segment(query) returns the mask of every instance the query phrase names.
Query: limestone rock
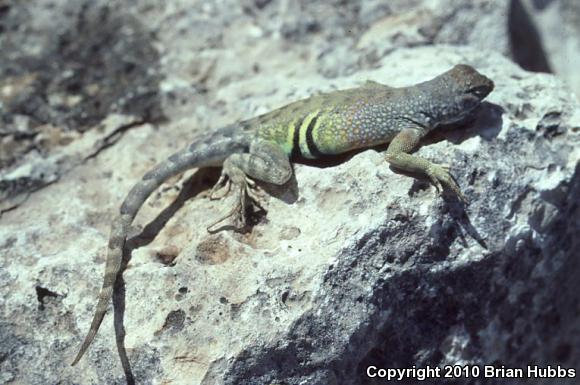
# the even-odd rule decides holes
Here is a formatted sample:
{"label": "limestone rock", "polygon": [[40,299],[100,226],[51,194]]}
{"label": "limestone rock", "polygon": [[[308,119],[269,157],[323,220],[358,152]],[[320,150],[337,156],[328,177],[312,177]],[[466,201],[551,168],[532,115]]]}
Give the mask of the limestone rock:
{"label": "limestone rock", "polygon": [[580,75],[578,69],[578,64],[580,60],[580,3],[574,0],[552,1],[541,1],[521,0],[523,9],[527,14],[541,38],[547,58],[554,73],[563,78],[571,88],[575,91],[576,95],[580,95]]}
{"label": "limestone rock", "polygon": [[[429,184],[389,170],[379,153],[367,150],[332,168],[296,165],[297,196],[265,197],[266,213],[249,234],[220,233],[210,236],[204,230],[211,218],[217,218],[226,208],[222,202],[211,202],[199,196],[181,203],[152,242],[134,250],[124,277],[126,283],[124,323],[127,334],[125,341],[138,383],[262,384],[267,383],[364,384],[366,366],[399,367],[445,364],[501,364],[518,367],[528,363],[572,365],[578,362],[576,319],[578,299],[577,231],[578,227],[578,135],[580,111],[561,83],[551,76],[526,73],[498,55],[467,49],[438,46],[397,51],[383,58],[379,69],[358,72],[350,77],[335,79],[332,86],[345,87],[366,79],[397,79],[396,85],[410,84],[432,77],[458,62],[467,62],[495,80],[497,87],[472,123],[421,149],[419,153],[438,162],[452,162],[454,173],[472,203],[465,209],[452,200],[440,198]],[[101,281],[108,220],[127,189],[154,162],[143,153],[159,134],[148,127],[127,133],[113,149],[74,169],[57,183],[35,193],[32,199],[2,217],[2,343],[7,359],[2,362],[3,380],[33,383],[122,383],[109,315],[87,357],[74,369],[68,366],[93,313],[95,296]],[[136,223],[147,224],[178,195],[169,182],[146,206]],[[254,96],[252,104],[267,104],[269,93]],[[240,87],[222,90],[233,99],[239,98]],[[325,85],[324,79],[313,76],[303,84]]]}
{"label": "limestone rock", "polygon": [[[9,2],[0,4],[0,107],[0,194],[0,251],[0,384],[125,384],[116,349],[112,310],[107,316],[93,345],[78,366],[69,366],[89,326],[101,282],[110,220],[128,190],[151,166],[210,129],[261,113],[313,93],[362,84],[369,79],[399,87],[431,78],[459,62],[470,64],[493,79],[497,87],[470,124],[431,137],[418,153],[434,161],[452,164],[452,171],[471,203],[465,209],[449,196],[439,197],[427,181],[392,171],[377,152],[365,151],[336,163],[298,164],[290,191],[267,190],[262,201],[268,213],[256,213],[251,233],[207,233],[204,228],[227,211],[231,201],[208,201],[204,193],[218,177],[215,170],[187,173],[164,184],[145,204],[135,222],[132,253],[116,308],[126,332],[125,345],[138,384],[374,384],[385,380],[366,378],[366,367],[400,368],[431,365],[557,365],[578,370],[580,338],[577,325],[579,297],[578,222],[580,106],[555,76],[529,73],[507,60],[504,48],[487,50],[473,40],[483,34],[460,34],[479,12],[476,31],[493,30],[493,2],[478,1],[460,9],[430,7],[444,18],[426,18],[420,1],[364,2],[326,2],[246,1],[207,2],[143,0],[124,4],[120,2]],[[91,50],[102,53],[102,66],[91,62]],[[456,20],[456,29],[440,21]],[[468,44],[473,48],[432,43]]]}

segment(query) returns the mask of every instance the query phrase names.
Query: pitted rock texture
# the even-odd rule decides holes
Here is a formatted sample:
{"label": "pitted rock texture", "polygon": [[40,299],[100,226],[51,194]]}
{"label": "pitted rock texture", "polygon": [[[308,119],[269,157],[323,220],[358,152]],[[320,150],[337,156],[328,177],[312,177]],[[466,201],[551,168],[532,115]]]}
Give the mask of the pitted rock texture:
{"label": "pitted rock texture", "polygon": [[[258,113],[247,106],[256,92],[276,92],[277,84],[265,82],[257,89],[249,90],[234,105],[226,105],[220,94],[220,89],[236,84],[243,87],[245,81],[258,76],[265,78],[287,72],[294,78],[316,73],[328,78],[344,77],[364,69],[377,68],[384,56],[399,48],[440,44],[467,45],[511,57],[523,67],[537,71],[554,71],[575,88],[574,71],[560,69],[569,64],[561,58],[573,58],[574,36],[563,29],[546,31],[537,26],[556,25],[560,16],[573,21],[578,7],[571,6],[555,7],[551,1],[537,5],[549,20],[534,23],[523,0],[395,0],[387,2],[372,0],[310,2],[306,1],[234,0],[211,2],[141,0],[134,2],[78,1],[4,0],[0,5],[0,51],[4,53],[0,66],[0,214],[18,207],[30,194],[54,182],[90,157],[116,142],[124,132],[144,125],[197,117],[193,127],[214,127]],[[110,127],[112,114],[132,123]],[[183,134],[190,136],[193,128],[184,125]],[[557,42],[565,38],[567,43],[561,51]],[[260,106],[261,113],[269,106]]]}
{"label": "pitted rock texture", "polygon": [[[580,370],[578,234],[580,106],[562,82],[552,75],[528,73],[509,61],[508,38],[491,26],[505,7],[481,0],[457,9],[433,7],[419,12],[421,1],[309,2],[248,1],[206,2],[145,0],[126,4],[106,2],[59,2],[30,13],[23,2],[0,4],[0,45],[8,57],[0,65],[41,52],[60,52],[50,39],[68,37],[74,60],[50,71],[39,69],[43,82],[7,88],[24,98],[40,90],[60,91],[61,99],[47,95],[41,104],[60,100],[109,106],[145,91],[146,104],[136,100],[128,110],[82,108],[94,114],[77,127],[74,109],[51,109],[49,127],[33,120],[35,115],[9,113],[2,99],[2,144],[17,140],[24,147],[4,146],[0,159],[9,159],[0,176],[0,204],[10,200],[0,211],[0,384],[125,384],[115,345],[112,310],[108,314],[93,345],[78,366],[69,367],[92,318],[102,277],[110,221],[127,191],[155,163],[214,128],[267,111],[313,93],[358,85],[369,79],[394,86],[408,85],[431,78],[458,63],[469,63],[494,80],[496,88],[470,123],[429,137],[418,153],[436,162],[452,164],[452,173],[471,202],[466,208],[447,195],[441,198],[427,181],[390,170],[380,153],[370,150],[332,162],[295,165],[296,177],[289,189],[262,194],[266,213],[256,213],[251,233],[206,233],[207,225],[227,212],[232,200],[209,201],[205,192],[219,176],[216,170],[194,171],[168,181],[143,205],[130,244],[132,258],[124,275],[124,289],[116,300],[116,317],[123,321],[126,335],[124,342],[137,384],[380,384],[385,380],[366,378],[366,367],[487,364],[510,367],[559,365]],[[110,66],[75,69],[76,59],[87,59],[85,40],[124,51],[118,55],[103,49]],[[463,27],[452,28],[451,21],[473,23],[479,11],[475,30],[491,30],[507,39],[496,42],[504,48],[484,50],[471,39],[490,37]],[[74,76],[85,73],[78,89],[59,88],[70,65]],[[136,60],[135,85],[116,72]],[[119,28],[105,39],[97,33],[99,20]],[[93,81],[106,93],[85,98]],[[443,18],[431,18],[420,12],[444,12]],[[433,43],[469,44],[479,48],[459,47]],[[83,25],[80,14],[96,17]],[[533,378],[512,383],[543,383]],[[28,89],[42,83],[52,87]],[[477,379],[456,383],[485,383]],[[107,10],[110,18],[98,19]]]}
{"label": "pitted rock texture", "polygon": [[[266,212],[249,234],[221,233],[210,235],[203,229],[228,208],[223,201],[211,202],[198,195],[171,208],[179,192],[171,186],[189,186],[183,181],[171,181],[148,201],[136,224],[146,225],[164,209],[172,212],[154,239],[133,250],[131,263],[125,273],[125,341],[137,383],[261,384],[266,383],[359,384],[374,383],[365,376],[366,366],[399,367],[450,364],[499,364],[518,367],[526,363],[576,365],[578,356],[578,261],[573,251],[577,249],[579,173],[578,156],[579,108],[560,82],[550,75],[528,74],[498,55],[443,46],[399,50],[384,58],[379,68],[335,80],[326,87],[347,87],[365,79],[397,79],[396,86],[425,80],[458,62],[470,63],[495,80],[497,87],[469,125],[434,137],[418,152],[432,160],[451,162],[455,176],[472,203],[464,209],[451,198],[441,199],[427,182],[391,171],[377,151],[364,151],[333,167],[296,165],[296,195],[265,198]],[[110,315],[105,321],[93,347],[77,368],[68,366],[91,316],[101,278],[109,217],[128,188],[153,162],[144,149],[162,135],[152,128],[128,132],[117,145],[69,173],[64,179],[34,194],[23,206],[2,216],[3,347],[7,349],[2,365],[4,380],[34,383],[122,383],[123,378],[116,354]],[[216,176],[209,173],[193,184],[207,187]],[[295,85],[324,84],[324,79],[313,76]],[[221,92],[235,100],[244,89],[232,88]],[[256,95],[251,103],[266,104],[271,94]]]}

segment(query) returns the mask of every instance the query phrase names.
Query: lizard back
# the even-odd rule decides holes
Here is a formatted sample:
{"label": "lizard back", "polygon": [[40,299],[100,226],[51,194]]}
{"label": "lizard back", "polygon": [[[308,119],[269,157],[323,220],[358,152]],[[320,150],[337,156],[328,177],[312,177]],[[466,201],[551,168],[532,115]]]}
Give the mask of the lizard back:
{"label": "lizard back", "polygon": [[[384,139],[384,131],[380,137],[369,132],[368,137],[361,137],[359,141],[353,140],[353,135],[359,135],[369,121],[370,115],[374,114],[377,118],[381,117],[377,109],[381,106],[388,105],[389,101],[405,90],[390,87],[373,82],[368,82],[362,87],[324,93],[294,102],[270,112],[244,122],[253,127],[255,134],[262,139],[270,141],[280,146],[287,155],[299,154],[307,158],[319,158],[328,154],[338,154],[359,147],[368,146],[372,140]],[[384,123],[377,119],[376,125]],[[385,113],[384,118],[388,117]]]}

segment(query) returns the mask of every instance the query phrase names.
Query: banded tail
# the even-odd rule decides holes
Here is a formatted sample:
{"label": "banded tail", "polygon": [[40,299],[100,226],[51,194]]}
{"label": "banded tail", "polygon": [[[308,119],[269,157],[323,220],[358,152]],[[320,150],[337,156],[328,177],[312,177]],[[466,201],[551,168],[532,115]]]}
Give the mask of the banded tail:
{"label": "banded tail", "polygon": [[234,138],[232,127],[228,127],[218,132],[207,139],[199,142],[195,142],[186,148],[174,154],[157,165],[143,176],[142,180],[135,185],[127,195],[121,206],[119,215],[113,221],[110,233],[104,278],[97,305],[91,325],[78,353],[71,365],[74,366],[82,357],[94,339],[106,313],[109,303],[112,298],[114,285],[121,267],[124,245],[132,222],[141,206],[152,192],[160,186],[164,181],[189,169],[221,165],[230,154],[247,150],[248,143],[245,137],[241,136]]}

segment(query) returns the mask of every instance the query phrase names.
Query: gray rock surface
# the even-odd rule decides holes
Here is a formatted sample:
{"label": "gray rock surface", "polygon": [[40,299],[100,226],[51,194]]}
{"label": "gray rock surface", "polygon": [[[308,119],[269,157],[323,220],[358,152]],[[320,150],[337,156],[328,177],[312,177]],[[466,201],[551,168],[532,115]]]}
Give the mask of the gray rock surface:
{"label": "gray rock surface", "polygon": [[[30,193],[56,181],[63,175],[85,161],[85,152],[96,153],[115,142],[123,132],[145,123],[158,123],[194,115],[203,120],[201,124],[213,127],[231,112],[237,118],[253,115],[243,104],[225,105],[215,95],[224,86],[258,76],[264,76],[280,68],[290,68],[293,76],[315,73],[331,78],[348,75],[363,69],[377,68],[383,56],[399,48],[440,44],[467,45],[515,58],[524,68],[549,71],[538,32],[521,0],[502,1],[492,0],[398,0],[386,2],[373,0],[311,2],[256,0],[208,2],[141,0],[137,2],[73,1],[54,2],[35,0],[25,2],[5,0],[0,5],[0,50],[3,54],[0,70],[0,213],[13,209],[26,199]],[[125,115],[116,127],[102,128],[102,121],[112,115]],[[70,144],[83,150],[71,153]]]}
{"label": "gray rock surface", "polygon": [[563,78],[570,87],[575,91],[576,95],[580,95],[580,52],[580,4],[577,0],[543,1],[522,0],[523,7],[541,37],[546,56],[554,73]]}
{"label": "gray rock surface", "polygon": [[[8,54],[0,66],[2,165],[0,177],[0,283],[0,384],[120,384],[125,382],[116,351],[112,317],[109,313],[88,355],[75,368],[69,365],[88,327],[101,281],[110,219],[129,188],[152,165],[207,130],[266,111],[315,92],[356,85],[371,79],[395,86],[412,84],[431,77],[460,62],[471,64],[496,81],[496,88],[473,122],[457,130],[431,137],[419,153],[435,161],[453,163],[453,173],[472,203],[464,209],[453,200],[440,198],[426,181],[393,172],[376,151],[364,151],[334,166],[297,164],[293,191],[263,194],[267,214],[257,215],[252,232],[207,234],[205,227],[226,211],[228,202],[207,201],[204,192],[216,178],[216,172],[190,173],[170,181],[151,197],[137,219],[131,260],[124,274],[125,292],[117,299],[126,332],[125,343],[137,384],[378,384],[386,381],[366,378],[366,366],[392,367],[468,364],[522,367],[529,364],[580,369],[579,296],[578,222],[580,106],[560,80],[550,75],[527,73],[497,52],[438,44],[444,35],[428,28],[406,29],[390,35],[388,24],[398,18],[433,20],[415,9],[421,2],[319,2],[231,1],[224,5],[184,1],[162,3],[142,1],[122,6],[59,4],[34,13],[19,2],[0,7],[0,25],[11,34],[0,34],[0,49]],[[90,45],[90,41],[105,61],[91,67]],[[456,12],[475,12],[491,3],[482,1]],[[66,89],[70,78],[78,80],[76,88]],[[30,112],[35,95],[44,95]],[[101,36],[100,24],[112,35]],[[532,379],[514,382],[543,383]]]}

